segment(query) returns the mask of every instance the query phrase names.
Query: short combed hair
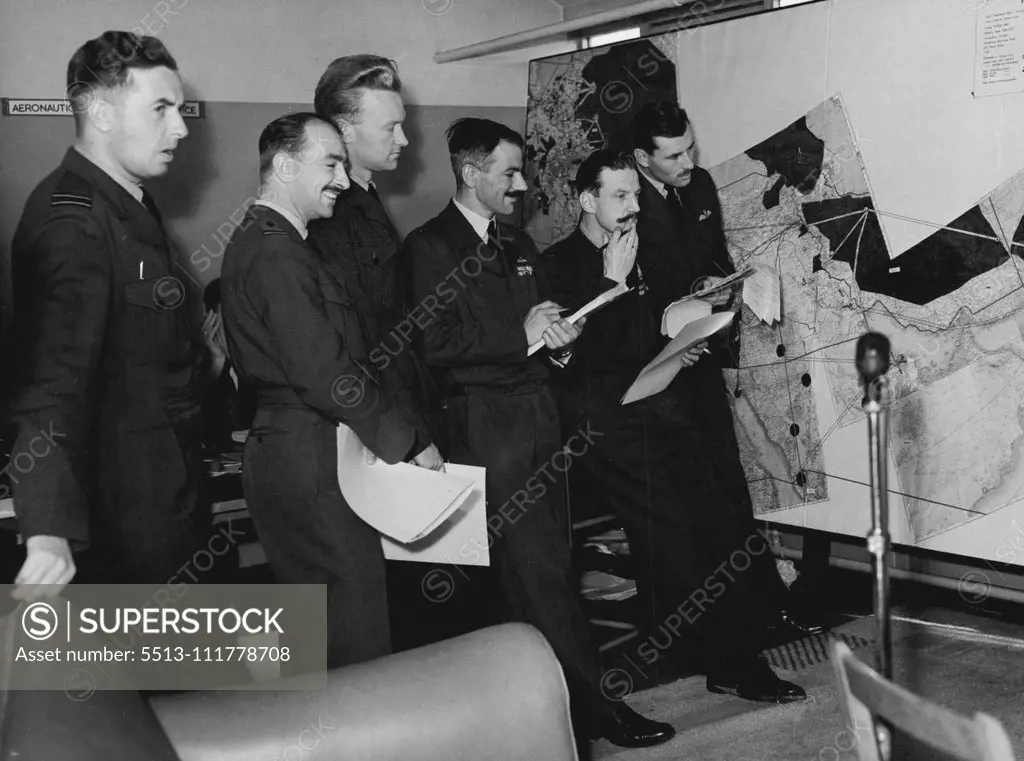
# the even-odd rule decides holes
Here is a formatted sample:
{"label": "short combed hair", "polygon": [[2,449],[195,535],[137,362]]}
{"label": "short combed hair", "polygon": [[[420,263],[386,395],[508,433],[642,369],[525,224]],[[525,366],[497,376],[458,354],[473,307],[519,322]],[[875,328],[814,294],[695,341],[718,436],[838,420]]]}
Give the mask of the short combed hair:
{"label": "short combed hair", "polygon": [[655,101],[647,104],[635,115],[631,124],[631,138],[633,147],[652,155],[656,149],[654,137],[675,138],[684,135],[689,125],[689,120],[685,111],[676,104],[668,101]]}
{"label": "short combed hair", "polygon": [[311,112],[296,112],[279,117],[268,124],[261,133],[259,139],[260,169],[260,179],[264,181],[272,169],[274,157],[279,153],[285,153],[290,156],[298,156],[306,147],[306,126],[313,121],[323,123],[332,129],[336,129],[332,123]]}
{"label": "short combed hair", "polygon": [[94,91],[98,89],[115,89],[126,85],[131,69],[145,69],[164,67],[177,72],[177,63],[168,50],[160,40],[151,36],[140,36],[125,31],[108,31],[98,37],[88,41],[75,52],[68,63],[66,82],[66,97],[71,104],[75,120],[76,134],[80,133],[83,121],[83,114],[89,109]]}
{"label": "short combed hair", "polygon": [[397,65],[393,60],[370,54],[361,54],[338,58],[330,63],[317,84],[314,99],[314,110],[321,118],[333,122],[338,118],[350,123],[357,123],[362,111],[362,89],[401,93],[401,85]]}
{"label": "short combed hair", "polygon": [[485,172],[493,161],[492,154],[501,142],[506,142],[523,149],[525,145],[523,137],[518,133],[507,126],[487,119],[469,117],[456,120],[445,130],[452,167],[459,188],[463,187],[462,168],[468,164]]}
{"label": "short combed hair", "polygon": [[577,171],[574,183],[575,190],[578,195],[586,192],[590,192],[596,195],[601,189],[601,172],[606,169],[613,170],[636,169],[635,161],[630,154],[609,149],[600,149],[591,153],[581,164]]}

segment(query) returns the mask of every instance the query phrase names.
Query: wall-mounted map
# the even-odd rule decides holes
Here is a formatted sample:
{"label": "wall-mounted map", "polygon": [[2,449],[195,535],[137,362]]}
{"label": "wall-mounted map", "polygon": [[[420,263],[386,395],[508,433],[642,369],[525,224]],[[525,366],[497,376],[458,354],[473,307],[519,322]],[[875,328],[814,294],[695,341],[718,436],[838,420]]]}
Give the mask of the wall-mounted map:
{"label": "wall-mounted map", "polygon": [[[869,501],[866,439],[861,390],[853,359],[856,341],[867,330],[882,332],[891,340],[889,431],[889,498],[894,542],[955,552],[972,543],[967,525],[1024,499],[1024,338],[1024,264],[1016,253],[1024,242],[1024,173],[1015,176],[954,219],[939,222],[915,220],[878,208],[841,97],[835,96],[732,159],[709,169],[719,189],[730,252],[737,266],[760,261],[776,267],[782,277],[782,320],[770,328],[743,310],[741,369],[727,373],[743,460],[758,517],[863,536]],[[581,159],[597,147],[628,148],[627,124],[641,104],[653,98],[675,99],[671,36],[535,61],[531,66],[527,140],[527,228],[541,248],[569,234],[577,222],[577,206],[570,182]],[[879,220],[888,216],[928,226],[931,234],[894,258]],[[1015,563],[1016,554],[986,547],[981,556]]]}
{"label": "wall-mounted map", "polygon": [[526,229],[542,249],[568,236],[576,226],[578,204],[571,184],[579,165],[594,149],[607,148],[630,151],[629,126],[632,118],[643,105],[652,100],[676,100],[675,35],[664,35],[643,40],[556,56],[532,62],[530,70],[525,156],[528,188],[525,206]]}
{"label": "wall-mounted map", "polygon": [[[730,252],[737,265],[756,262],[771,264],[782,276],[782,320],[771,329],[743,310],[741,369],[731,373],[738,432],[757,513],[762,515],[811,502],[828,509],[831,487],[837,480],[863,484],[865,474],[845,450],[864,450],[862,395],[853,361],[856,339],[867,330],[883,333],[891,339],[889,438],[897,482],[890,482],[890,509],[904,511],[910,542],[915,545],[1024,498],[1024,464],[1022,460],[1024,393],[1024,344],[1019,327],[1024,316],[1024,279],[1014,243],[1024,238],[1024,173],[1017,175],[945,226],[928,222],[935,232],[892,259],[877,219],[887,212],[876,207],[840,98],[834,97],[768,139],[710,170],[719,189]],[[857,422],[855,442],[843,433]]]}

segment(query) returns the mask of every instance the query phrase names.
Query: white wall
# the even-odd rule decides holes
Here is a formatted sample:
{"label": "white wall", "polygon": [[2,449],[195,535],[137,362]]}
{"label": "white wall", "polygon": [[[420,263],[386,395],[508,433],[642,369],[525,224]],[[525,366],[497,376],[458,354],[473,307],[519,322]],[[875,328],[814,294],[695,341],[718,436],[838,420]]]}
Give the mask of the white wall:
{"label": "white wall", "polygon": [[[944,224],[954,219],[1024,167],[1024,93],[976,99],[972,96],[976,14],[967,11],[988,3],[947,0],[835,0],[700,28],[680,34],[677,59],[680,101],[693,117],[703,165],[712,166],[734,156],[787,125],[834,94],[841,93],[862,154],[875,202],[884,211]],[[894,257],[934,231],[924,225],[881,218]]]}
{"label": "white wall", "polygon": [[7,97],[62,97],[67,62],[77,46],[109,29],[146,31],[162,38],[178,61],[189,89],[188,97],[199,100],[268,103],[310,102],[319,75],[332,58],[353,53],[379,53],[397,60],[410,103],[424,105],[526,106],[528,68],[525,63],[504,58],[439,65],[432,61],[434,52],[561,21],[561,10],[552,0],[1,0],[0,5],[0,95]]}

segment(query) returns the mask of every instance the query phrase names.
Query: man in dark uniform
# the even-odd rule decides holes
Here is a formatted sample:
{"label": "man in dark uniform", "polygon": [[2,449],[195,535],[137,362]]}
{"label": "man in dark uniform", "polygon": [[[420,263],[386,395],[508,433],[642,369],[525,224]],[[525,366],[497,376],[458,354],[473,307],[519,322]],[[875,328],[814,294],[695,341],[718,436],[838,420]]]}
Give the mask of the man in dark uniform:
{"label": "man in dark uniform", "polygon": [[[661,315],[650,290],[647,268],[636,265],[639,180],[630,156],[602,149],[582,162],[575,181],[582,212],[580,225],[571,236],[549,248],[540,260],[547,291],[540,294],[574,310],[623,282],[632,290],[591,316],[589,328],[573,346],[573,355],[555,381],[564,431],[588,421],[604,434],[582,458],[571,478],[575,490],[602,495],[623,523],[637,580],[648,646],[637,649],[644,660],[677,644],[697,644],[710,689],[756,700],[786,702],[806,696],[801,688],[778,679],[758,655],[756,604],[750,574],[726,567],[735,552],[771,556],[761,537],[751,530],[747,536],[735,531],[732,519],[717,509],[717,493],[709,491],[701,470],[723,453],[706,445],[697,407],[703,401],[678,390],[701,362],[708,342],[699,342],[680,357],[682,367],[671,389],[625,406],[619,402],[639,373],[665,344],[660,334]],[[684,620],[685,638],[672,642]]]}
{"label": "man in dark uniform", "polygon": [[[567,514],[555,456],[562,453],[557,409],[548,384],[548,362],[560,362],[580,330],[558,317],[559,305],[537,301],[536,249],[525,234],[495,220],[495,214],[510,214],[526,185],[521,174],[523,138],[507,127],[485,119],[461,119],[448,128],[448,146],[457,183],[456,197],[439,215],[408,235],[405,245],[414,267],[414,294],[431,315],[422,332],[426,362],[441,372],[446,396],[445,439],[451,461],[486,467],[487,518],[494,540],[491,557],[512,618],[533,624],[546,636],[560,660],[572,690],[576,717],[591,722],[591,729],[622,746],[644,746],[664,742],[675,734],[671,726],[644,718],[602,693],[599,659],[570,577]],[[529,358],[528,347],[542,341],[548,351]]]}
{"label": "man in dark uniform", "polygon": [[[402,148],[409,144],[402,127],[405,116],[400,79],[394,61],[375,55],[355,55],[335,59],[320,78],[315,92],[314,107],[320,117],[335,124],[341,132],[347,155],[350,186],[340,194],[331,217],[311,222],[309,232],[311,243],[357,287],[350,288],[363,318],[370,359],[380,373],[385,392],[410,413],[424,417],[424,431],[431,429],[429,404],[433,389],[410,344],[414,324],[406,317],[411,301],[411,282],[407,264],[400,261],[401,239],[377,192],[372,174],[396,170]],[[417,462],[439,470],[442,465],[441,455],[429,437],[417,442]]]}
{"label": "man in dark uniform", "polygon": [[[68,95],[75,109],[76,140],[61,163],[30,195],[13,241],[14,319],[10,336],[11,410],[18,430],[11,473],[19,533],[26,539],[27,557],[16,581],[20,584],[66,584],[74,575],[80,581],[165,584],[171,581],[207,542],[210,514],[197,506],[202,431],[199,388],[207,372],[182,284],[157,210],[143,183],[166,173],[178,142],[188,134],[180,112],[184,98],[175,60],[158,39],[111,31],[81,46],[68,64]],[[72,555],[88,546],[87,556]]]}
{"label": "man in dark uniform", "polygon": [[412,456],[419,431],[381,393],[369,359],[358,312],[341,269],[317,256],[306,240],[308,221],[330,215],[337,196],[348,186],[341,138],[334,126],[307,112],[280,117],[265,128],[259,139],[261,194],[226,250],[222,279],[222,307],[230,354],[242,380],[255,388],[259,406],[244,451],[243,490],[273,572],[280,583],[324,583],[328,591],[328,668],[380,657],[391,652],[382,550],[378,533],[357,517],[344,500],[338,482],[336,429],[339,422],[350,426],[369,450],[390,464]]}
{"label": "man in dark uniform", "polygon": [[[649,103],[634,117],[631,132],[641,183],[638,262],[646,274],[656,309],[661,313],[669,304],[687,294],[713,285],[735,271],[728,253],[717,190],[709,173],[695,164],[696,144],[687,113],[669,101]],[[716,508],[732,516],[737,531],[746,534],[754,529],[753,510],[739,451],[722,370],[739,366],[739,320],[735,320],[729,330],[711,340],[711,351],[686,375],[673,388],[697,401],[694,408],[698,415],[703,450],[717,453],[704,475],[718,495]],[[763,616],[777,636],[796,638],[822,632],[822,627],[805,619],[793,609],[793,600],[776,570],[773,556],[767,553],[755,558],[755,577],[760,583]],[[741,308],[737,292],[722,292],[708,298],[715,310]]]}

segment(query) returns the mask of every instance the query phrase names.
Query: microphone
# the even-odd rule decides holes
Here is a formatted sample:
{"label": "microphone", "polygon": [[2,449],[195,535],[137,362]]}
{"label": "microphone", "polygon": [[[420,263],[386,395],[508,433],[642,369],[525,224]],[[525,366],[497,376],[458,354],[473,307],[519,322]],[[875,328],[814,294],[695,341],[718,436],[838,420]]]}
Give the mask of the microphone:
{"label": "microphone", "polygon": [[871,388],[880,392],[878,380],[886,374],[889,368],[890,356],[890,343],[887,337],[879,333],[870,332],[861,336],[858,340],[856,348],[856,366],[862,382],[865,388],[865,401],[869,400]]}

